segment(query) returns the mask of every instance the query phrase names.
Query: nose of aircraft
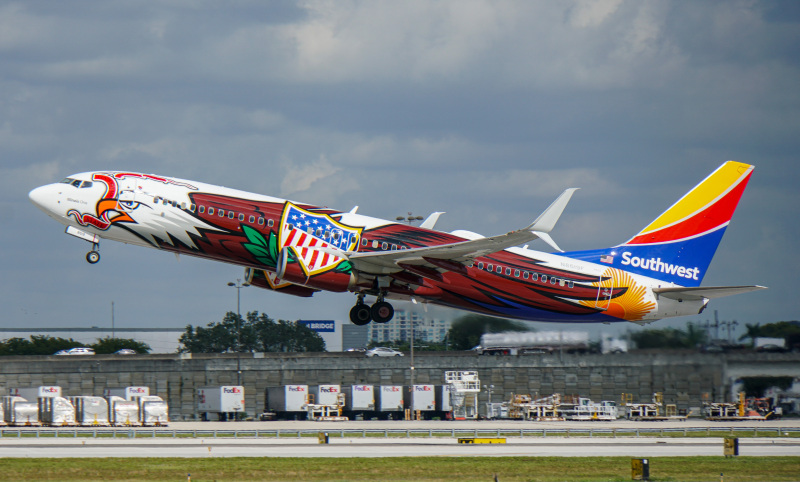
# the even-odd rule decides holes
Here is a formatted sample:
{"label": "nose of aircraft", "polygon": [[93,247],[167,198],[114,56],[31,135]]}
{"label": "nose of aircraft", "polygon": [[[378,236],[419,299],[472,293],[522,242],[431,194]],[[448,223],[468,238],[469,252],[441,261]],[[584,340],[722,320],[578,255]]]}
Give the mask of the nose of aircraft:
{"label": "nose of aircraft", "polygon": [[44,185],[46,186],[41,186],[34,189],[29,192],[29,198],[33,204],[43,211],[48,214],[52,214],[53,210],[53,204],[58,201],[54,198],[52,185]]}

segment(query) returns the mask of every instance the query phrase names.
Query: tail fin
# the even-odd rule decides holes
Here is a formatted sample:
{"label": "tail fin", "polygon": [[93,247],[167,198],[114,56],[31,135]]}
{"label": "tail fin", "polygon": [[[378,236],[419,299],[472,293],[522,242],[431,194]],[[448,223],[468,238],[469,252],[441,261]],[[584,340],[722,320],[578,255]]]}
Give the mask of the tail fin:
{"label": "tail fin", "polygon": [[589,261],[604,263],[621,269],[684,286],[699,286],[728,225],[755,166],[728,160],[641,231],[624,244],[609,249],[569,253],[565,255]]}

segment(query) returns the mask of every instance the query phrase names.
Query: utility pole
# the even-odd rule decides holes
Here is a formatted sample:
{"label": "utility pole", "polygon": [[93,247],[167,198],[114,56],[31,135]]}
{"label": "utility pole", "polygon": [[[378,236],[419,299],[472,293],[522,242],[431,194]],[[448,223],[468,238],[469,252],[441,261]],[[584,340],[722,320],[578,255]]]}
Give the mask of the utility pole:
{"label": "utility pole", "polygon": [[250,286],[248,282],[242,283],[240,278],[236,283],[230,282],[227,283],[228,286],[236,288],[237,292],[237,304],[236,333],[236,338],[235,349],[237,361],[237,386],[241,386],[241,352],[240,348],[241,342],[241,328],[240,323],[241,319],[240,310],[240,290],[244,287]]}

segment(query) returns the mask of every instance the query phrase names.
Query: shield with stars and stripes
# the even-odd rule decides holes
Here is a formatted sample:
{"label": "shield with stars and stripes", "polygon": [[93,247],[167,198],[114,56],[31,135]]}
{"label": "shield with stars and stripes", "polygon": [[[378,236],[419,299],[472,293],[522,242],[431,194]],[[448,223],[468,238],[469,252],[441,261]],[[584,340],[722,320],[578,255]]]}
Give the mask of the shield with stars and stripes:
{"label": "shield with stars and stripes", "polygon": [[355,228],[344,225],[325,214],[314,213],[287,202],[282,217],[279,244],[280,249],[287,247],[292,247],[305,271],[309,276],[333,269],[339,263],[345,259],[333,254],[334,249],[325,250],[331,247],[343,251],[353,251],[358,245],[362,228]]}

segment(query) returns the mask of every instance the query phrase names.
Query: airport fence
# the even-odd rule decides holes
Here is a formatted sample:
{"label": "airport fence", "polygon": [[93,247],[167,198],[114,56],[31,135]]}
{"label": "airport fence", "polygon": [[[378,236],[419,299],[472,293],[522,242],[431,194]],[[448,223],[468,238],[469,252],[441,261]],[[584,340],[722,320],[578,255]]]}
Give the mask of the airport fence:
{"label": "airport fence", "polygon": [[109,428],[25,427],[0,429],[0,439],[12,437],[59,438],[69,437],[78,438],[159,438],[241,438],[245,439],[318,437],[321,432],[327,433],[329,437],[350,438],[420,438],[491,437],[539,438],[554,437],[604,437],[608,438],[627,437],[740,437],[744,438],[771,437],[800,438],[800,427],[719,427],[609,428],[549,428],[447,429],[321,429],[209,430],[179,430],[166,427],[124,428]]}

